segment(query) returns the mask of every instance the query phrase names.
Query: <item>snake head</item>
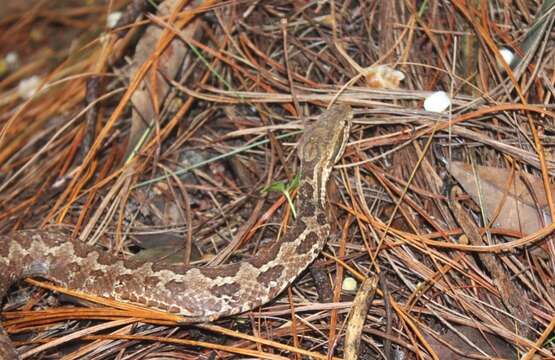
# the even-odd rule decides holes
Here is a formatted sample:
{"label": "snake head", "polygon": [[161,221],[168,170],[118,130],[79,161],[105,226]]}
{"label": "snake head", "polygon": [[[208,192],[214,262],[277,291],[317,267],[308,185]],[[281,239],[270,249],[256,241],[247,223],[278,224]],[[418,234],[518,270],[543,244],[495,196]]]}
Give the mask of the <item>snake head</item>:
{"label": "snake head", "polygon": [[299,152],[299,157],[305,166],[314,163],[314,165],[309,167],[313,168],[317,162],[321,166],[331,166],[338,161],[342,155],[346,145],[348,138],[352,120],[352,111],[350,105],[341,104],[332,107],[320,115],[320,117],[313,123],[306,127],[300,143]]}
{"label": "snake head", "polygon": [[350,105],[335,105],[320,115],[316,121],[305,128],[305,132],[301,140],[299,148],[299,159],[300,157],[303,177],[311,179],[311,183],[316,185],[314,192],[314,197],[317,197],[321,205],[324,206],[325,200],[326,184],[333,166],[343,154],[348,140],[353,115]]}

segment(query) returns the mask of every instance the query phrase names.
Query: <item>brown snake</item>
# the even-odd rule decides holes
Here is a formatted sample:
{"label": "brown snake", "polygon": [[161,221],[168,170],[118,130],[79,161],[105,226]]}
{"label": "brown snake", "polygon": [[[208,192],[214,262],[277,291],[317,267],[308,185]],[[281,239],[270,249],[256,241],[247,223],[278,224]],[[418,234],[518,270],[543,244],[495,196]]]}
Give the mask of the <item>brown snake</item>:
{"label": "brown snake", "polygon": [[[77,241],[70,241],[68,237],[60,232],[45,230],[20,231],[10,235],[0,237],[0,300],[4,297],[11,284],[22,278],[36,276],[50,280],[64,287],[125,302],[131,302],[182,315],[190,322],[210,321],[220,317],[245,312],[271,300],[287,287],[319,254],[327,239],[330,227],[325,210],[326,202],[326,184],[334,164],[342,155],[348,139],[352,116],[351,108],[346,105],[336,105],[322,114],[316,121],[307,127],[300,143],[298,154],[301,161],[300,182],[296,200],[298,211],[297,218],[285,235],[250,258],[242,262],[210,267],[199,268],[162,265],[157,263],[141,263],[131,260],[123,260],[119,257]],[[8,359],[18,358],[13,346],[0,326],[0,357]]]}

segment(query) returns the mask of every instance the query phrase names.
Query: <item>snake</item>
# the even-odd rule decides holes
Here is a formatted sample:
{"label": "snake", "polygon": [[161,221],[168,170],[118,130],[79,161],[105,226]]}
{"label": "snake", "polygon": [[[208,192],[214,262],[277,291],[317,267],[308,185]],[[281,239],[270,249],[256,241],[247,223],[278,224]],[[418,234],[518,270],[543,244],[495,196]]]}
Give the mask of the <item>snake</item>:
{"label": "snake", "polygon": [[[4,298],[10,286],[17,281],[29,277],[37,277],[51,281],[62,287],[119,301],[133,303],[179,315],[191,323],[214,321],[219,318],[249,311],[272,300],[296,279],[320,254],[329,236],[330,228],[327,212],[327,183],[335,163],[342,157],[347,143],[353,116],[351,108],[348,104],[336,104],[325,111],[313,122],[307,125],[296,149],[300,160],[299,179],[295,202],[297,215],[285,234],[258,251],[255,255],[239,262],[207,267],[193,267],[181,265],[170,265],[157,262],[139,262],[132,257],[125,259],[96,247],[71,238],[60,231],[44,229],[22,230],[0,237],[0,300]],[[17,359],[18,355],[4,329],[0,325],[0,358]]]}

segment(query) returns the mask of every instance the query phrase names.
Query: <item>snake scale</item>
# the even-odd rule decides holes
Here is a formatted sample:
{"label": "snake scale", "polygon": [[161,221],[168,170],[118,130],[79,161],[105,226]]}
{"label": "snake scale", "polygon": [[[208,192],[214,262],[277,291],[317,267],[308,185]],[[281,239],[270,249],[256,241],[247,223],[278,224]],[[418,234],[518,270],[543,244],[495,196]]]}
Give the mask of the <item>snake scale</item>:
{"label": "snake scale", "polygon": [[[244,312],[270,301],[282,291],[318,256],[327,239],[330,227],[326,213],[326,184],[334,164],[342,156],[348,139],[352,117],[351,108],[347,105],[335,105],[320,115],[316,121],[306,127],[298,149],[298,155],[301,161],[300,180],[296,201],[298,213],[296,219],[286,234],[246,261],[211,267],[194,267],[172,266],[126,260],[78,241],[72,241],[61,232],[45,230],[27,230],[0,237],[0,300],[4,297],[11,284],[20,279],[33,276],[48,279],[64,287],[121,301],[136,303],[184,316],[190,322],[210,321],[220,317]],[[18,358],[15,349],[0,326],[0,357],[8,359]]]}

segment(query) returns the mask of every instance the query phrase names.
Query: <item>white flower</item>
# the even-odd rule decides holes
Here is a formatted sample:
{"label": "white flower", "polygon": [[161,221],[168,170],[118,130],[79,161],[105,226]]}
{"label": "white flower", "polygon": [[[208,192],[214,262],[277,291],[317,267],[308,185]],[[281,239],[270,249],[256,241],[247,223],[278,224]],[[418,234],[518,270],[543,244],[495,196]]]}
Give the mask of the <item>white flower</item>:
{"label": "white flower", "polygon": [[499,51],[499,52],[501,56],[508,65],[511,66],[511,64],[515,57],[514,53],[509,49],[507,48],[501,48]]}
{"label": "white flower", "polygon": [[30,98],[36,93],[39,86],[42,81],[40,77],[35,75],[28,78],[23,79],[19,82],[17,91],[18,91],[19,96],[25,99],[29,99]]}
{"label": "white flower", "polygon": [[438,91],[433,93],[426,98],[424,102],[424,110],[432,112],[443,112],[451,105],[451,101],[447,93],[443,91]]}
{"label": "white flower", "polygon": [[345,277],[342,283],[342,290],[347,291],[355,291],[357,288],[357,283],[355,279],[351,277]]}
{"label": "white flower", "polygon": [[107,17],[106,24],[108,28],[114,28],[117,24],[122,15],[122,12],[116,12],[118,11],[110,13]]}
{"label": "white flower", "polygon": [[13,51],[6,54],[4,59],[7,65],[11,68],[15,68],[19,62],[19,57],[17,53]]}

